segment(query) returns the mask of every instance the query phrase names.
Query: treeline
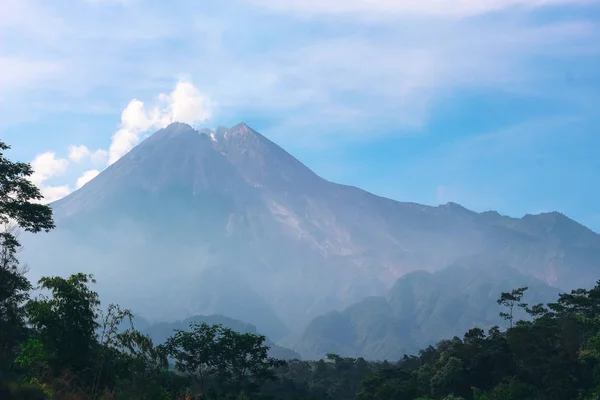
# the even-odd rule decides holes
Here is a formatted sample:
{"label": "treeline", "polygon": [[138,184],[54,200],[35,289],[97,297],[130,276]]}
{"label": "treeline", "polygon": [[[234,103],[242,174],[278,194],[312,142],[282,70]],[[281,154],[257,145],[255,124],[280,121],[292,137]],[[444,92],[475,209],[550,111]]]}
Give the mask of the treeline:
{"label": "treeline", "polygon": [[[600,282],[591,290],[580,289],[560,296],[555,303],[531,305],[522,302],[527,288],[520,288],[500,295],[501,316],[507,321],[507,330],[494,327],[486,331],[474,327],[461,338],[455,337],[394,362],[374,362],[331,355],[320,361],[280,361],[269,357],[264,336],[238,333],[222,326],[192,325],[188,331],[176,331],[163,345],[155,346],[150,338],[136,330],[131,312],[112,304],[102,310],[98,295],[93,289],[93,275],[75,274],[69,277],[44,277],[34,286],[26,278],[16,256],[19,244],[15,228],[34,233],[54,229],[51,209],[38,203],[41,193],[28,179],[33,172],[28,164],[10,162],[2,153],[9,148],[0,141],[0,223],[8,228],[0,233],[0,399],[187,399],[378,400],[452,399],[477,400],[600,400]],[[513,312],[521,307],[531,318],[527,321],[515,321]]]}

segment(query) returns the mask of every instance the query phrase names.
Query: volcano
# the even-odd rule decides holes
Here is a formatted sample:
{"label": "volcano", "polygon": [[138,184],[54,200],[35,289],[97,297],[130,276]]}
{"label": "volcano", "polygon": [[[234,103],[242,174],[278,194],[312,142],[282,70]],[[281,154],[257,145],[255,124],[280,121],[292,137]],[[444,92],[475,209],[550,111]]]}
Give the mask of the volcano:
{"label": "volcano", "polygon": [[23,256],[35,276],[79,271],[95,273],[103,299],[118,302],[150,320],[173,320],[201,314],[221,314],[253,324],[274,340],[301,329],[315,316],[345,307],[368,296],[384,294],[399,277],[416,270],[437,271],[466,256],[483,255],[495,258],[525,274],[562,288],[589,287],[599,276],[600,236],[558,212],[512,218],[494,212],[476,213],[454,203],[433,207],[379,197],[357,188],[329,182],[316,174],[276,144],[243,123],[230,128],[197,131],[187,124],[175,123],[156,132],[80,189],[52,205],[57,226],[53,233],[24,238],[25,250]]}

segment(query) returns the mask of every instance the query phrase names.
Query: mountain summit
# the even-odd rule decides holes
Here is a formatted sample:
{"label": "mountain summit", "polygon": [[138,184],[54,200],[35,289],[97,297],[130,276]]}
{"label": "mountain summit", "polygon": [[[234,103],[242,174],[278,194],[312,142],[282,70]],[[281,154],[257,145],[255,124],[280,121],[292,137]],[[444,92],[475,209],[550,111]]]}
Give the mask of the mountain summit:
{"label": "mountain summit", "polygon": [[41,240],[29,237],[25,255],[35,274],[93,270],[102,285],[103,295],[133,308],[135,312],[150,319],[177,319],[202,314],[220,314],[252,323],[276,341],[290,329],[297,331],[316,315],[342,308],[371,295],[382,295],[399,276],[415,270],[436,271],[463,257],[481,254],[496,258],[525,274],[564,288],[586,286],[597,279],[600,250],[600,236],[564,216],[542,215],[514,219],[490,212],[478,214],[455,204],[434,207],[394,201],[351,187],[325,181],[276,144],[243,123],[231,128],[196,131],[186,124],[176,123],[156,132],[82,188],[52,205],[58,229]]}

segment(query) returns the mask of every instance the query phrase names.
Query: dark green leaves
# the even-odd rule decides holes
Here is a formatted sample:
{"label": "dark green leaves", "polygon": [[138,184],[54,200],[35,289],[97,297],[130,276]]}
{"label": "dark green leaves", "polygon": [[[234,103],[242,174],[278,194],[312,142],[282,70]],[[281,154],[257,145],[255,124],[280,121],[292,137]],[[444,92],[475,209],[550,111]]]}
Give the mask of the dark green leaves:
{"label": "dark green leaves", "polygon": [[266,380],[274,379],[274,367],[279,366],[283,363],[268,357],[268,346],[264,345],[265,337],[248,333],[242,334],[220,325],[208,325],[204,323],[200,325],[192,324],[189,331],[178,330],[164,345],[166,353],[175,360],[175,365],[177,369],[190,375],[199,385],[203,394],[209,390],[208,383],[216,379],[220,385],[211,389],[216,392],[229,391],[251,393],[256,392]]}
{"label": "dark green leaves", "polygon": [[52,216],[52,210],[47,206],[38,203],[42,198],[41,191],[27,179],[34,173],[29,164],[9,161],[4,155],[9,146],[0,141],[0,375],[14,355],[18,342],[25,339],[24,315],[21,308],[22,303],[28,298],[28,292],[32,287],[19,267],[16,255],[19,248],[18,233],[19,229],[35,233],[42,231],[48,231],[54,227]]}
{"label": "dark green leaves", "polygon": [[500,312],[500,316],[509,322],[511,328],[513,327],[514,311],[515,306],[517,306],[525,309],[527,306],[527,304],[521,302],[522,297],[528,288],[526,286],[521,288],[515,289],[510,292],[505,292],[501,293],[501,297],[497,301],[498,304],[506,307],[507,311],[505,312]]}
{"label": "dark green leaves", "polygon": [[89,288],[88,284],[95,282],[92,275],[79,273],[71,275],[68,279],[60,277],[45,277],[40,279],[38,288],[52,293],[50,297],[42,295],[35,299],[30,300],[25,307],[29,323],[37,335],[51,353],[58,368],[69,366],[76,371],[85,369],[89,364],[92,354],[93,347],[96,342],[96,330],[99,326],[97,321],[99,301],[98,294]]}
{"label": "dark green leaves", "polygon": [[9,224],[11,220],[16,222],[18,226],[29,232],[36,233],[42,231],[49,231],[55,227],[52,218],[52,210],[47,206],[37,203],[44,198],[40,191],[29,179],[34,172],[28,163],[12,162],[4,156],[4,152],[11,147],[0,141],[0,224]]}

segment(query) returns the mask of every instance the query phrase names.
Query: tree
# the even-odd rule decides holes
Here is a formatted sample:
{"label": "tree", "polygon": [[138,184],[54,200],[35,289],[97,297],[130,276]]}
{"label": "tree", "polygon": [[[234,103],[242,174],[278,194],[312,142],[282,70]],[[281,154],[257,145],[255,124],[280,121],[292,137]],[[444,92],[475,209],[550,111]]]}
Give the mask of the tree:
{"label": "tree", "polygon": [[38,289],[43,289],[51,292],[51,297],[43,295],[29,301],[25,307],[28,319],[36,337],[42,342],[50,354],[51,362],[56,372],[66,369],[71,370],[82,381],[88,384],[91,379],[91,371],[92,353],[97,343],[96,329],[100,326],[97,321],[99,302],[98,294],[89,288],[88,284],[95,283],[93,276],[80,273],[72,275],[67,279],[60,277],[44,277],[40,279]]}
{"label": "tree", "polygon": [[218,358],[216,350],[216,345],[218,330],[218,325],[210,326],[204,323],[200,325],[194,324],[190,325],[191,331],[176,330],[174,335],[168,339],[164,346],[166,353],[175,360],[175,367],[180,371],[188,374],[197,385],[199,385],[201,394],[205,395],[207,387],[208,379],[216,374],[218,370]]}
{"label": "tree", "polygon": [[535,319],[539,318],[548,314],[549,310],[544,306],[545,305],[541,303],[535,305],[530,308],[526,306],[526,312]]}
{"label": "tree", "polygon": [[[418,395],[418,376],[416,373],[399,368],[392,369],[381,369],[372,375],[365,378],[362,383],[362,389],[358,394],[358,399],[363,400],[378,400],[414,398]],[[343,396],[340,398],[352,398],[347,396]]]}
{"label": "tree", "polygon": [[509,322],[511,329],[513,326],[514,312],[514,308],[517,306],[524,308],[528,305],[520,302],[525,292],[529,288],[525,287],[521,288],[515,289],[510,292],[505,292],[501,293],[501,297],[497,301],[498,304],[503,306],[507,308],[507,312],[501,312],[499,315]]}
{"label": "tree", "polygon": [[264,344],[266,339],[264,336],[250,333],[239,333],[231,329],[219,325],[218,330],[217,348],[219,356],[218,373],[219,381],[229,386],[229,390],[250,394],[258,391],[264,382],[274,378],[274,367],[281,365],[281,362],[273,359],[268,356],[269,347]]}
{"label": "tree", "polygon": [[[106,375],[116,375],[117,381],[116,390],[117,398],[136,399],[168,399],[172,398],[167,387],[171,386],[168,381],[172,374],[167,371],[168,365],[167,356],[161,347],[155,347],[150,337],[134,329],[132,325],[129,329],[116,334],[110,348],[115,351],[108,353],[113,355],[113,359],[106,365]],[[179,390],[172,388],[174,394],[178,394]]]}
{"label": "tree", "polygon": [[115,344],[117,343],[119,331],[118,330],[119,326],[126,318],[132,326],[133,322],[133,315],[131,311],[127,309],[122,310],[118,304],[110,304],[105,314],[101,312],[102,316],[101,331],[99,340],[100,346],[100,354],[98,362],[97,370],[92,391],[92,397],[96,395],[98,391],[101,377],[103,372],[104,362],[108,351],[115,348]]}
{"label": "tree", "polygon": [[264,345],[265,337],[249,333],[241,334],[220,325],[203,324],[190,324],[190,331],[177,330],[173,336],[168,339],[164,346],[167,354],[175,359],[177,369],[189,375],[199,387],[200,392],[203,397],[207,394],[211,380],[218,380],[218,388],[212,388],[217,392],[226,390],[230,393],[243,392],[247,394],[254,392],[267,380],[274,378],[274,368],[282,364],[268,356],[268,347]]}
{"label": "tree", "polygon": [[20,267],[15,256],[16,252],[16,248],[14,243],[7,243],[7,241],[16,241],[15,237],[12,232],[16,229],[14,225],[7,228],[11,236],[0,235],[0,374],[4,366],[9,364],[16,354],[18,344],[26,339],[26,327],[21,308],[23,303],[27,300],[31,287],[30,283],[24,274],[25,269]]}
{"label": "tree", "polygon": [[25,374],[32,378],[40,378],[46,371],[48,367],[48,357],[43,345],[38,339],[28,339],[20,345],[20,351],[15,361],[18,366],[25,371]]}
{"label": "tree", "polygon": [[553,314],[559,318],[568,318],[576,321],[580,328],[581,336],[579,340],[586,346],[589,339],[594,336],[600,327],[600,321],[597,319],[600,314],[600,281],[598,281],[593,289],[588,290],[584,289],[572,290],[570,294],[564,293],[559,295],[557,302],[548,304],[548,307],[552,310]]}
{"label": "tree", "polygon": [[431,390],[433,395],[437,396],[454,394],[463,392],[465,375],[463,365],[463,361],[457,357],[451,356],[446,360],[440,359],[440,367],[435,375],[431,378]]}
{"label": "tree", "polygon": [[0,234],[0,374],[7,363],[14,355],[18,343],[23,339],[24,327],[20,306],[27,298],[27,293],[31,287],[22,270],[18,269],[17,251],[20,246],[17,233],[19,228],[32,233],[43,231],[47,232],[55,227],[50,207],[37,203],[44,198],[40,191],[29,179],[34,174],[30,164],[10,161],[3,153],[11,148],[0,140],[0,226],[2,230]]}
{"label": "tree", "polygon": [[[11,148],[0,140],[0,225],[8,225],[14,223],[27,232],[37,233],[41,231],[49,231],[55,227],[50,207],[36,203],[43,199],[41,192],[29,179],[34,172],[30,164],[19,162],[12,162],[4,156],[4,152]],[[10,250],[16,251],[20,244],[12,232],[8,231],[0,234],[3,240],[3,244]]]}

